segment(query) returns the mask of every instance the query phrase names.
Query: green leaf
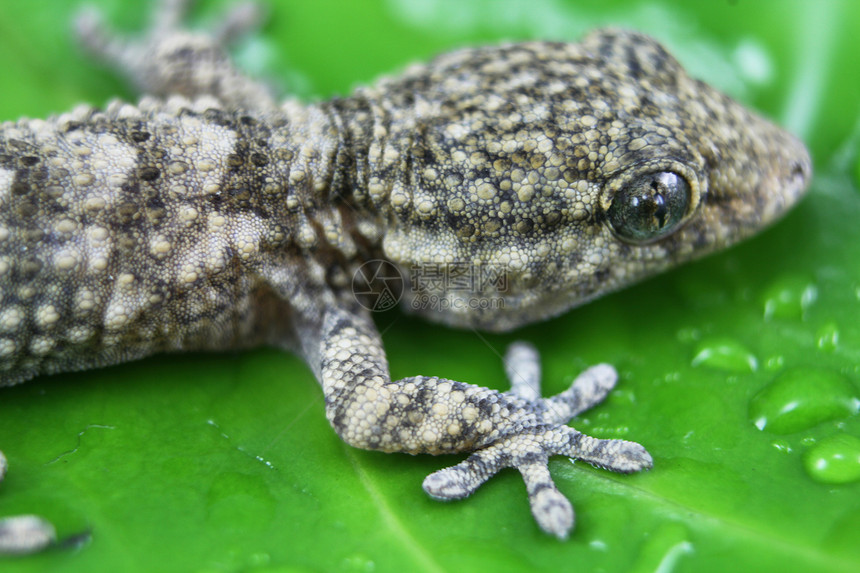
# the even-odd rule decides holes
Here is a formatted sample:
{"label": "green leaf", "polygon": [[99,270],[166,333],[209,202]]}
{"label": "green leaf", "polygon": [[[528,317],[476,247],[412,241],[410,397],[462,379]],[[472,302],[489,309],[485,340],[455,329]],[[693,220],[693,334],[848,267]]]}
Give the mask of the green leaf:
{"label": "green leaf", "polygon": [[[240,61],[302,97],[329,97],[443,50],[467,44],[530,38],[575,40],[586,28],[610,24],[642,29],[662,39],[692,72],[799,132],[811,147],[817,170],[812,192],[782,223],[737,248],[680,269],[508,337],[453,331],[393,311],[379,316],[394,377],[428,373],[499,388],[506,387],[500,356],[514,338],[530,339],[542,352],[546,394],[559,392],[587,365],[607,361],[619,367],[622,381],[606,402],[573,423],[594,436],[637,440],[650,449],[656,464],[648,474],[619,476],[558,457],[550,465],[557,484],[577,508],[577,527],[566,543],[541,534],[531,518],[522,481],[515,471],[502,472],[468,500],[447,504],[431,501],[420,489],[424,475],[462,459],[363,452],[344,445],[328,426],[318,385],[299,358],[264,349],[245,353],[162,356],[103,370],[46,377],[0,392],[0,445],[10,461],[9,475],[0,488],[0,516],[34,512],[53,521],[62,537],[89,531],[92,539],[81,547],[0,561],[2,571],[495,571],[567,570],[642,571],[855,571],[860,569],[860,486],[850,456],[857,455],[860,346],[860,205],[857,194],[860,81],[854,61],[860,48],[860,5],[849,0],[729,2],[494,0],[273,1],[266,31],[238,48]],[[75,49],[68,25],[77,2],[0,2],[1,119],[42,115],[133,93]],[[110,21],[127,30],[139,29],[150,8],[144,0],[99,0]],[[776,432],[755,426],[762,412],[777,417],[787,403],[802,409]],[[228,2],[202,2],[194,20],[210,21]],[[836,398],[815,395],[837,388]]]}

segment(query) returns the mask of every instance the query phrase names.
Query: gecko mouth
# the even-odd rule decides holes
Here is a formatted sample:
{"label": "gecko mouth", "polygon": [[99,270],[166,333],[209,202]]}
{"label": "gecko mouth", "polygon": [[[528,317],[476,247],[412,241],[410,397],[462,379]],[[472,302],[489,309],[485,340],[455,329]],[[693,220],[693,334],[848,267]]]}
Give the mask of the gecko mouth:
{"label": "gecko mouth", "polygon": [[777,219],[800,200],[807,190],[812,177],[812,165],[810,156],[805,146],[796,138],[790,135],[793,145],[787,147],[793,154],[792,158],[783,163],[789,167],[781,173],[776,173],[772,180],[763,184],[770,185],[769,189],[765,188],[761,194],[769,200],[770,205],[764,211],[764,221],[771,221]]}
{"label": "gecko mouth", "polygon": [[808,156],[804,159],[800,160],[795,160],[786,183],[786,187],[790,196],[797,197],[803,193],[809,184],[812,176],[812,169],[811,162]]}

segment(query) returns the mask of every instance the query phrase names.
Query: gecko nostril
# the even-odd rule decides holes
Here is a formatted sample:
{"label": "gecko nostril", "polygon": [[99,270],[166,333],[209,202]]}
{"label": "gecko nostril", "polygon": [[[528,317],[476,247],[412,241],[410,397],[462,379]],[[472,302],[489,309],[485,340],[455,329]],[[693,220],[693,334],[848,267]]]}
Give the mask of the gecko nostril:
{"label": "gecko nostril", "polygon": [[798,161],[796,161],[793,166],[792,169],[792,176],[796,177],[804,175],[805,171],[804,167],[802,163]]}
{"label": "gecko nostril", "polygon": [[790,180],[800,183],[805,183],[809,177],[809,167],[807,162],[799,160],[796,160],[792,165],[789,176]]}

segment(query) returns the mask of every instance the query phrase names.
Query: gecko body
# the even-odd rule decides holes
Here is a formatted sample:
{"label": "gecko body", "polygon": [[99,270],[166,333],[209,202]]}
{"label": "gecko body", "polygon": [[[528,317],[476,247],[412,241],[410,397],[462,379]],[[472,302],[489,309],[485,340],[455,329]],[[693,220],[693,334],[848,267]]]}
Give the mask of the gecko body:
{"label": "gecko body", "polygon": [[[587,369],[565,393],[541,399],[536,352],[525,344],[513,345],[507,363],[513,389],[503,392],[429,375],[391,381],[381,339],[353,282],[365,263],[385,260],[403,278],[403,306],[434,320],[461,327],[503,332],[551,316],[633,282],[741,240],[775,220],[802,196],[812,172],[809,156],[801,141],[688,74],[656,41],[635,32],[599,29],[575,44],[535,42],[458,50],[331,101],[313,104],[281,102],[233,67],[220,45],[249,26],[248,12],[236,12],[214,37],[180,31],[181,1],[166,2],[150,33],[135,43],[111,36],[90,14],[78,25],[88,49],[126,71],[147,95],[137,104],[113,101],[103,109],[87,106],[47,119],[22,119],[0,127],[0,385],[16,384],[38,375],[98,367],[165,351],[229,349],[269,344],[301,354],[322,385],[330,424],[353,447],[414,453],[471,453],[466,461],[428,476],[423,488],[440,500],[465,497],[503,467],[516,467],[524,476],[534,517],[544,531],[565,538],[573,523],[573,509],[553,483],[546,466],[549,455],[567,455],[618,472],[648,469],[653,460],[639,443],[591,438],[566,425],[568,419],[602,400],[618,378],[608,364]],[[449,274],[462,267],[493,270],[495,279],[463,290]],[[419,270],[432,266],[445,280],[421,280]],[[492,297],[497,305],[471,304]]]}

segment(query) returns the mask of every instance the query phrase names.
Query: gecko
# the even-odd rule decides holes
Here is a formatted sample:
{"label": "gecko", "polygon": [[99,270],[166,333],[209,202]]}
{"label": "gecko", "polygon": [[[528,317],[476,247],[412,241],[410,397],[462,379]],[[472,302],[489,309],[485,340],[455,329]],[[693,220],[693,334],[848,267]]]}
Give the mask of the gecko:
{"label": "gecko", "polygon": [[[132,39],[113,33],[96,11],[84,11],[77,21],[77,34],[87,51],[120,71],[145,95],[136,103],[113,100],[102,108],[85,105],[46,119],[21,119],[0,124],[0,387],[18,384],[36,376],[106,366],[161,352],[233,349],[269,345],[300,354],[323,388],[326,417],[339,437],[356,448],[416,454],[469,454],[463,462],[428,475],[422,488],[436,500],[464,499],[504,467],[521,473],[533,516],[541,530],[564,540],[574,524],[573,507],[552,481],[547,458],[562,455],[623,474],[652,468],[652,456],[637,442],[589,437],[568,426],[570,419],[602,401],[617,383],[617,372],[605,363],[586,369],[559,395],[541,398],[538,350],[526,343],[512,343],[504,362],[511,390],[500,391],[429,374],[392,380],[367,296],[392,293],[406,310],[453,327],[502,332],[557,315],[575,306],[753,235],[775,221],[803,196],[812,174],[810,156],[801,140],[684,71],[658,42],[638,31],[595,29],[576,43],[535,41],[459,49],[318,104],[277,99],[264,84],[247,76],[232,63],[224,47],[261,24],[255,5],[239,4],[210,34],[183,29],[188,0],[162,0],[146,33]],[[49,524],[31,516],[0,521],[0,548],[8,552],[35,550],[53,542]],[[492,274],[462,289],[462,270]],[[355,288],[355,278],[365,278],[366,292]],[[400,280],[390,293],[391,270]],[[7,467],[0,453],[0,479]]]}

